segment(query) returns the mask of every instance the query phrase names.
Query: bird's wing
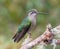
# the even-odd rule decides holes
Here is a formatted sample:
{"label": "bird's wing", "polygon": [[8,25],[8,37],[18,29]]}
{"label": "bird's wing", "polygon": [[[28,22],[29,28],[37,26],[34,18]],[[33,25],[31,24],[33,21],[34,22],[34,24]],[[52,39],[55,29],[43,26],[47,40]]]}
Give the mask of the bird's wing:
{"label": "bird's wing", "polygon": [[25,37],[24,36],[29,29],[31,25],[31,22],[29,20],[25,20],[19,25],[18,30],[14,37],[13,36],[14,42],[18,42],[23,38],[21,37]]}

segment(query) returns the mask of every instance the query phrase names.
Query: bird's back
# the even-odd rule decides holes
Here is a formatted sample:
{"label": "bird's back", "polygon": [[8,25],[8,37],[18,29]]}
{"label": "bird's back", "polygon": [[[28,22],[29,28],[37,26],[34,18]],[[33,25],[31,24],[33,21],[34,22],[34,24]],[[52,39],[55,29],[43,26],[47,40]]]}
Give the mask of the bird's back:
{"label": "bird's back", "polygon": [[18,31],[16,32],[20,33],[24,27],[28,26],[28,24],[29,26],[31,22],[30,21],[27,16],[21,23],[18,27]]}

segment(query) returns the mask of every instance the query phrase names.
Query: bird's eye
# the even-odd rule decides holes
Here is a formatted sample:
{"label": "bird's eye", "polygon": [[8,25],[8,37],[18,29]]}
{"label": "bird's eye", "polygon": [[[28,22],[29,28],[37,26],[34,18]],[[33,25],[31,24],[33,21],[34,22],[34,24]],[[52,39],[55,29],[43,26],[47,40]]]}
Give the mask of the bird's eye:
{"label": "bird's eye", "polygon": [[32,12],[30,13],[32,14],[37,13],[34,11]]}

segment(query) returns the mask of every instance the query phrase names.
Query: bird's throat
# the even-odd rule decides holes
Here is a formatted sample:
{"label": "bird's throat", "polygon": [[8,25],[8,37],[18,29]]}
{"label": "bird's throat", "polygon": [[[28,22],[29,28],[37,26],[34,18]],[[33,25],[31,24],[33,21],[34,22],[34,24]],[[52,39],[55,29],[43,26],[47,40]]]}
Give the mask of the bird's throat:
{"label": "bird's throat", "polygon": [[36,16],[30,16],[28,17],[32,24],[32,25],[36,25]]}

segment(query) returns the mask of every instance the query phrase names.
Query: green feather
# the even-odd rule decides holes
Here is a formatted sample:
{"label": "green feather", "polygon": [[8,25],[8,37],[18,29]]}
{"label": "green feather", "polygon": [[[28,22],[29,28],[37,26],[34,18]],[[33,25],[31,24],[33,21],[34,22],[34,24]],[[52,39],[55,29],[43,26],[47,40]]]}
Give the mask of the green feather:
{"label": "green feather", "polygon": [[18,31],[16,32],[20,33],[24,27],[28,26],[32,23],[31,22],[28,18],[29,17],[26,17],[19,26],[18,29]]}

